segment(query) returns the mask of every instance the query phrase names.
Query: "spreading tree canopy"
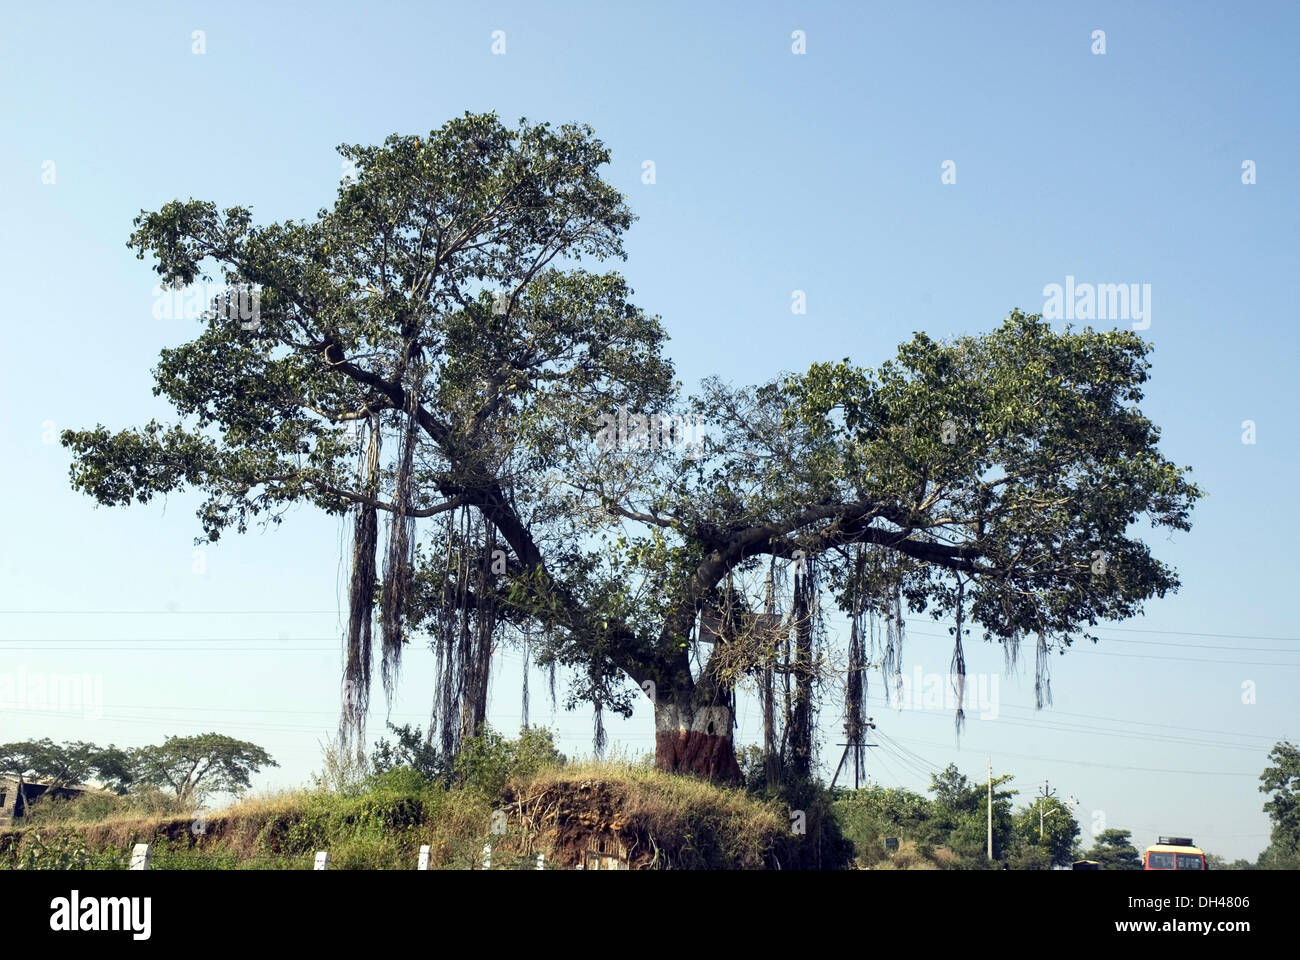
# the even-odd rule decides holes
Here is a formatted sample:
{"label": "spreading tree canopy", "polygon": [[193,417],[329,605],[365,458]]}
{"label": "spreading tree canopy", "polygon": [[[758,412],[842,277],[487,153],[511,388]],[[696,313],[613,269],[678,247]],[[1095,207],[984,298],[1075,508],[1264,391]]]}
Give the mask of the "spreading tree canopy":
{"label": "spreading tree canopy", "polygon": [[1300,748],[1286,740],[1275,744],[1268,756],[1273,765],[1266,767],[1260,777],[1261,783],[1259,790],[1272,795],[1263,807],[1273,823],[1269,847],[1260,855],[1260,864],[1270,868],[1293,869],[1300,867]]}
{"label": "spreading tree canopy", "polygon": [[279,766],[264,749],[255,744],[216,733],[209,733],[192,736],[170,736],[160,745],[144,747],[135,752],[133,759],[138,783],[172,790],[180,800],[196,800],[207,793],[236,791],[249,787],[251,775],[260,771],[263,766]]}
{"label": "spreading tree canopy", "polygon": [[77,787],[92,779],[119,793],[125,793],[134,778],[130,753],[111,744],[107,748],[83,741],[56,743],[48,738],[0,745],[0,773],[37,781],[56,787]]}
{"label": "spreading tree canopy", "polygon": [[1046,654],[1176,588],[1178,579],[1140,540],[1143,525],[1186,531],[1198,489],[1156,449],[1160,431],[1139,410],[1151,346],[1131,331],[1058,330],[1016,310],[994,332],[941,343],[919,333],[878,369],[831,362],[751,388],[709,380],[694,397],[679,396],[659,320],[634,305],[625,279],[594,265],[623,254],[622,235],[633,220],[623,197],[598,175],[610,154],[586,126],[504,125],[493,115],[465,115],[424,136],[390,136],[381,147],[342,146],[357,172],[314,219],[256,226],[249,209],[178,200],[139,217],[129,245],[170,285],[213,276],[257,291],[255,319],[215,308],[193,341],[163,352],[154,377],[180,418],[174,423],[65,432],[75,486],[105,504],[125,504],[192,487],[206,495],[198,514],[208,540],[254,521],[279,522],[290,505],[305,503],[350,519],[352,576],[345,641],[343,730],[363,734],[376,630],[381,678],[390,691],[409,639],[425,635],[436,654],[435,728],[447,751],[484,721],[492,644],[509,638],[540,666],[569,668],[571,701],[602,709],[628,714],[643,693],[654,702],[657,762],[666,769],[738,777],[732,741],[734,689],[751,682],[762,696],[770,777],[786,762],[801,777],[811,771],[813,688],[825,675],[824,606],[834,601],[850,616],[849,736],[862,725],[863,674],[875,657],[897,678],[907,610],[953,621],[953,672],[961,679],[970,624],[1014,655],[1022,636],[1034,639],[1040,702],[1048,700]]}
{"label": "spreading tree canopy", "polygon": [[1143,868],[1142,856],[1131,843],[1131,831],[1113,828],[1104,830],[1095,836],[1094,846],[1086,853],[1087,858],[1099,862],[1103,869],[1139,870]]}

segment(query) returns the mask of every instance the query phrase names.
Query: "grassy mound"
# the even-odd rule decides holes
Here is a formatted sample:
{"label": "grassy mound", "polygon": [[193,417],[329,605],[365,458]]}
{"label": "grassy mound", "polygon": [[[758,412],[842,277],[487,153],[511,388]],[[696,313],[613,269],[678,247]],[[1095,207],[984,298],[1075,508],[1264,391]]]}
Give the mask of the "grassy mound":
{"label": "grassy mound", "polygon": [[402,767],[371,779],[361,791],[302,790],[250,798],[204,817],[143,815],[127,806],[78,820],[73,809],[57,820],[0,832],[0,866],[11,868],[124,868],[134,843],[149,842],[153,847],[152,869],[308,869],[317,851],[329,850],[331,869],[415,869],[421,845],[429,845],[431,869],[481,869],[485,846],[492,846],[492,868],[536,869],[539,853],[546,868],[568,869],[587,864],[590,848],[606,845],[613,863],[633,869],[695,869],[836,868],[847,864],[849,852],[829,814],[809,809],[794,830],[788,805],[635,764],[570,763],[512,776],[503,784],[444,787]]}

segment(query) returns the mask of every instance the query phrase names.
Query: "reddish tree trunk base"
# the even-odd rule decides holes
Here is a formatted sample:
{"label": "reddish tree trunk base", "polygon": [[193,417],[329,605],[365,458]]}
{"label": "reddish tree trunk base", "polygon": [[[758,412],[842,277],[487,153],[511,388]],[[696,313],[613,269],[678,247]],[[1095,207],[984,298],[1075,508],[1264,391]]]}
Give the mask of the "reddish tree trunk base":
{"label": "reddish tree trunk base", "polygon": [[734,749],[730,711],[726,707],[710,706],[697,708],[672,704],[658,704],[655,711],[656,727],[656,767],[667,772],[689,774],[720,782],[740,782],[741,776]]}

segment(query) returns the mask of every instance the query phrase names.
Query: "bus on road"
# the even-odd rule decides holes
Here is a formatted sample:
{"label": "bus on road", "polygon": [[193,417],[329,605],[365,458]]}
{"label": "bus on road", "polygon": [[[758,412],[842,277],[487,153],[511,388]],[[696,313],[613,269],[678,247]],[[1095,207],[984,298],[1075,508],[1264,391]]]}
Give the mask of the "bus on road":
{"label": "bus on road", "polygon": [[1204,851],[1194,845],[1192,838],[1160,836],[1156,844],[1147,848],[1144,857],[1143,868],[1147,870],[1206,870]]}

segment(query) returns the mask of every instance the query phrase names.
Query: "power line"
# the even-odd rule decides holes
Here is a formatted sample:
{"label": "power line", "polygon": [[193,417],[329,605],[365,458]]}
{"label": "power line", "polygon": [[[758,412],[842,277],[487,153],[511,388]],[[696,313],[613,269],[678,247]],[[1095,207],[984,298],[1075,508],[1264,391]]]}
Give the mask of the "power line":
{"label": "power line", "polygon": [[1185,663],[1198,663],[1221,664],[1249,667],[1254,666],[1283,667],[1300,667],[1300,661],[1294,662],[1272,662],[1241,660],[1215,659],[1176,657],[1168,657],[1144,654],[1124,654],[1095,651],[1092,655],[1101,656],[1108,656],[1129,659],[1143,659],[1169,661]]}
{"label": "power line", "polygon": [[[208,616],[231,615],[330,615],[339,616],[342,611],[331,609],[290,610],[116,610],[98,610],[0,609],[0,615],[199,615]],[[1099,628],[1108,631],[1143,633],[1158,635],[1283,642],[1300,644],[1300,637],[1235,634],[1111,626]],[[904,618],[906,622],[933,625],[942,624],[940,620],[915,618]],[[1121,638],[1107,638],[1103,636],[1099,639],[1110,639],[1118,642],[1141,643],[1160,643],[1156,641],[1129,640]],[[1214,645],[1205,645],[1204,649],[1210,649]]]}
{"label": "power line", "polygon": [[883,734],[881,736],[891,744],[904,753],[913,757],[931,776],[938,771],[938,766],[887,735]]}
{"label": "power line", "polygon": [[[235,647],[220,652],[339,652],[340,637],[267,637],[249,638],[227,637],[161,637],[157,638],[81,637],[66,639],[52,638],[33,645],[28,638],[0,638],[0,644],[29,644],[24,646],[5,646],[7,650],[38,650],[56,652],[97,650],[98,646],[66,646],[66,644],[93,642],[113,644],[134,644],[131,646],[113,646],[110,650],[159,651],[158,647],[133,645],[144,644],[315,642],[329,642],[335,645],[330,647]],[[1199,663],[1229,665],[1244,667],[1300,667],[1300,661],[1284,662],[1165,656],[1150,654],[1128,654],[1091,650],[1089,655],[1117,657],[1128,659],[1146,659],[1182,663]],[[189,648],[186,652],[216,652],[222,648]],[[940,634],[919,634],[925,638],[947,639]],[[1256,648],[1262,652],[1293,652]],[[1145,642],[1110,638],[1116,642]]]}
{"label": "power line", "polygon": [[[985,750],[984,752],[1007,757],[1045,762],[1053,762],[1069,764],[1075,766],[1083,766],[1151,773],[1196,775],[1203,776],[1233,776],[1258,778],[1258,774],[1224,771],[1187,770],[1120,765],[1081,761],[1076,758],[1066,759],[1022,754],[1004,751]],[[904,738],[916,743],[943,748],[945,745],[911,738]]]}
{"label": "power line", "polygon": [[[1240,639],[1300,643],[1300,637],[1289,637],[1196,632],[1113,626],[1108,625],[1100,629],[1114,631],[1144,633],[1163,635],[1186,636],[1225,639]],[[944,621],[925,618],[903,618],[908,623],[922,623],[930,625],[938,625]]]}
{"label": "power line", "polygon": [[[1188,727],[1180,724],[1168,724],[1117,717],[1086,714],[1051,709],[1043,710],[1011,704],[999,706],[999,710],[1012,710],[1027,714],[1034,719],[1032,724],[1019,724],[1061,729],[1070,733],[1072,728],[1055,719],[1059,716],[1080,718],[1133,726],[1147,726],[1186,732],[1203,733],[1250,739],[1273,743],[1286,738],[1280,735],[1241,733],[1220,729]],[[939,719],[951,720],[951,714],[925,709],[899,709],[898,713],[907,713]],[[1085,725],[1076,726],[1084,732],[1098,731],[1117,735],[1146,737],[1144,733],[1131,734]],[[868,696],[867,700],[888,708],[897,706],[887,697]],[[1247,744],[1232,744],[1219,741],[1219,745],[1251,747]],[[1017,723],[1016,719],[1000,718],[1002,722]],[[1192,741],[1202,745],[1213,741]]]}
{"label": "power line", "polygon": [[922,778],[933,777],[934,771],[928,770],[922,767],[916,762],[911,760],[900,751],[895,748],[889,743],[881,743],[884,754],[891,757],[914,775]]}
{"label": "power line", "polygon": [[1300,649],[1291,650],[1274,647],[1242,647],[1234,645],[1204,644],[1184,644],[1168,641],[1142,640],[1113,637],[1100,637],[1104,642],[1179,647],[1184,649],[1199,650],[1233,650],[1249,652],[1288,653],[1300,653]]}

